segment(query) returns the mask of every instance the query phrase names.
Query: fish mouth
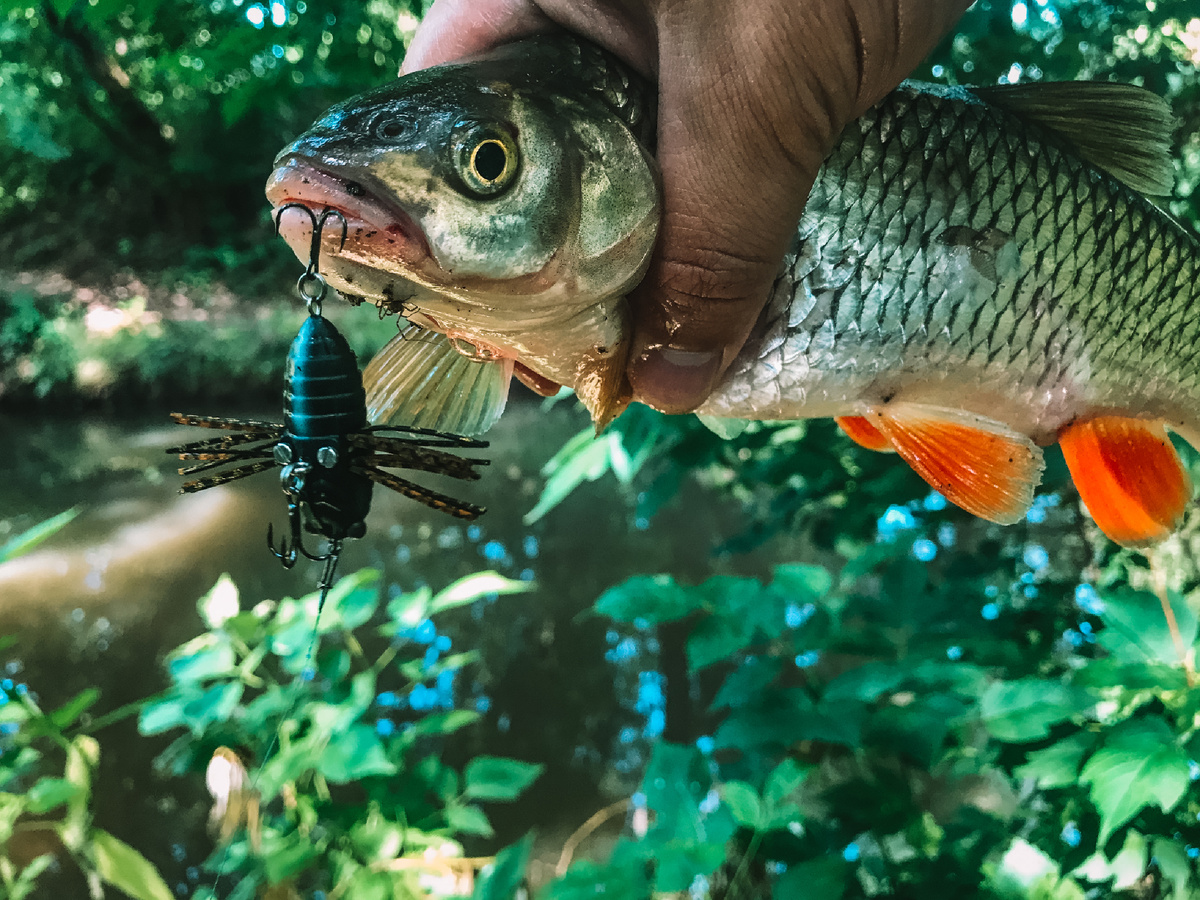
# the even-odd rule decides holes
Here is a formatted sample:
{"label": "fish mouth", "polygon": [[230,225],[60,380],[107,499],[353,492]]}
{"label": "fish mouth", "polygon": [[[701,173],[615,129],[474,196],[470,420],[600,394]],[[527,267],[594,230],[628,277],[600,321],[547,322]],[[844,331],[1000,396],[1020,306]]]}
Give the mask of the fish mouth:
{"label": "fish mouth", "polygon": [[[329,173],[313,162],[294,155],[285,158],[273,171],[266,186],[266,196],[275,213],[279,233],[302,262],[309,262],[313,221],[301,209],[285,207],[296,204],[309,208],[317,217],[324,209],[333,209],[341,214],[346,224],[345,241],[337,224],[326,224],[321,234],[321,257],[327,261],[334,259],[376,270],[384,269],[409,278],[428,267],[432,260],[428,244],[421,229],[407,212],[387,203],[370,190],[368,177],[360,181]],[[323,274],[332,274],[335,282],[346,280],[336,263],[331,272],[322,267]],[[334,286],[353,294],[362,290],[351,280],[348,284]]]}

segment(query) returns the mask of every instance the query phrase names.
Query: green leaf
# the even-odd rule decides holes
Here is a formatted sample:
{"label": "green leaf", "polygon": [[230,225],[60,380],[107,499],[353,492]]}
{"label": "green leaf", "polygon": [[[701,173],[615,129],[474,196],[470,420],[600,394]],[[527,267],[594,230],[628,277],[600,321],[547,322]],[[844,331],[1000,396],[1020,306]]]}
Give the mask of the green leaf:
{"label": "green leaf", "polygon": [[486,815],[479,807],[472,805],[451,804],[444,809],[447,825],[457,834],[471,835],[487,838],[494,836],[494,831]]}
{"label": "green leaf", "polygon": [[777,637],[786,629],[787,597],[773,588],[765,588],[755,579],[718,576],[707,580],[699,589],[709,615],[694,627],[687,643],[688,667],[694,671],[724,660],[746,647],[757,637],[769,639]]}
{"label": "green leaf", "polygon": [[678,620],[702,608],[703,598],[697,590],[678,585],[669,575],[637,575],[604,592],[593,605],[594,612],[607,616],[617,621],[630,623],[642,619],[652,624],[656,624]]}
{"label": "green leaf", "polygon": [[834,855],[793,864],[778,878],[772,896],[776,900],[835,900],[842,897],[852,874],[852,865]]}
{"label": "green leaf", "polygon": [[81,787],[65,779],[48,777],[40,779],[25,793],[29,812],[36,815],[42,814],[75,798],[81,791]]}
{"label": "green leaf", "polygon": [[236,654],[227,637],[219,633],[207,632],[191,640],[172,651],[167,658],[167,668],[172,680],[182,684],[226,676],[235,673]]}
{"label": "green leaf", "polygon": [[[1180,655],[1167,621],[1161,601],[1152,593],[1127,589],[1121,589],[1103,593],[1106,608],[1103,617],[1105,627],[1096,641],[1112,654],[1116,661],[1124,663],[1157,662],[1175,666],[1181,665]],[[1198,627],[1196,615],[1184,599],[1171,590],[1167,595],[1180,632],[1184,648],[1191,648],[1196,640]]]}
{"label": "green leaf", "polygon": [[764,799],[769,807],[777,806],[799,788],[806,778],[810,770],[800,765],[790,758],[786,758],[769,774],[763,794]]}
{"label": "green leaf", "polygon": [[484,571],[469,575],[456,581],[435,595],[429,605],[428,614],[432,615],[454,608],[468,605],[485,596],[492,594],[506,595],[529,592],[537,589],[535,583],[507,578],[493,571]]}
{"label": "green leaf", "polygon": [[980,700],[979,713],[988,731],[999,740],[1017,743],[1037,740],[1048,736],[1050,725],[1060,722],[1082,712],[1091,706],[1093,701],[1086,693],[1057,681],[1033,678],[1026,678],[1013,681],[998,681],[989,686]]}
{"label": "green leaf", "polygon": [[[523,518],[523,524],[531,525],[543,517],[581,484],[585,481],[595,481],[614,468],[613,461],[614,451],[627,459],[618,434],[614,431],[597,439],[593,428],[588,427],[571,438],[543,467],[542,474],[547,479],[537,503]],[[617,465],[617,471],[624,471],[621,467],[622,460]]]}
{"label": "green leaf", "polygon": [[377,804],[372,804],[366,819],[351,828],[349,838],[359,859],[369,863],[395,858],[399,855],[404,843],[404,827],[399,823],[388,820],[381,815]]}
{"label": "green leaf", "polygon": [[875,700],[881,695],[897,688],[905,679],[907,673],[895,665],[877,661],[871,661],[847,671],[832,680],[823,692],[823,698],[827,700],[854,699],[870,702]]}
{"label": "green leaf", "polygon": [[319,850],[303,834],[293,831],[286,834],[264,837],[263,854],[267,879],[273,885],[304,870],[320,856]]}
{"label": "green leaf", "polygon": [[528,787],[540,774],[545,767],[540,764],[533,764],[517,760],[487,756],[479,756],[471,760],[464,771],[465,785],[464,796],[479,800],[512,800]]}
{"label": "green leaf", "polygon": [[[636,846],[626,842],[619,843],[608,862],[601,865],[585,858],[572,863],[564,876],[548,885],[538,894],[538,900],[596,900],[600,896],[633,900],[652,896],[648,873],[652,867]],[[603,885],[603,895],[599,890]]]}
{"label": "green leaf", "polygon": [[91,854],[98,873],[103,880],[137,900],[173,900],[174,896],[153,865],[136,850],[102,829],[94,829],[90,834]]}
{"label": "green leaf", "polygon": [[344,731],[335,732],[321,756],[319,768],[328,780],[334,783],[347,783],[371,776],[388,776],[396,773],[396,766],[386,757],[380,737],[370,725],[356,724]]}
{"label": "green leaf", "polygon": [[763,817],[762,802],[753,787],[745,782],[733,780],[720,785],[719,792],[733,817],[740,825],[755,830],[759,828]]}
{"label": "green leaf", "polygon": [[36,879],[57,860],[54,853],[46,853],[33,859],[21,870],[8,895],[8,900],[23,900],[30,895],[37,888]]}
{"label": "green leaf", "polygon": [[97,702],[100,697],[100,691],[95,688],[87,688],[50,713],[48,717],[53,726],[60,730],[67,728],[75,722],[79,716]]}
{"label": "green leaf", "polygon": [[511,900],[523,883],[533,843],[533,837],[531,833],[517,843],[506,848],[498,853],[494,863],[483,871],[472,895],[473,900]]}
{"label": "green leaf", "polygon": [[183,708],[184,719],[193,732],[199,734],[210,724],[228,719],[240,701],[245,686],[239,682],[218,682],[197,695],[188,699]]}
{"label": "green leaf", "polygon": [[1026,763],[1014,769],[1014,775],[1020,778],[1033,778],[1041,789],[1067,787],[1076,783],[1084,757],[1095,747],[1099,740],[1099,735],[1089,731],[1079,731],[1049,746],[1029,753]]}
{"label": "green leaf", "polygon": [[784,564],[775,566],[771,586],[785,594],[790,602],[799,603],[818,602],[832,589],[833,579],[829,570],[817,566],[798,564]]}
{"label": "green leaf", "polygon": [[385,608],[390,622],[379,630],[386,636],[395,636],[406,629],[415,627],[428,617],[428,611],[433,595],[429,587],[423,586],[413,591],[403,593],[391,599]]}
{"label": "green leaf", "polygon": [[0,545],[0,564],[31,551],[38,545],[51,537],[72,521],[78,514],[77,510],[69,509],[46,520],[19,534]]}
{"label": "green leaf", "polygon": [[750,656],[743,660],[741,664],[726,677],[712,704],[713,710],[744,705],[747,700],[760,696],[778,677],[783,667],[783,660],[778,657],[768,657]]}
{"label": "green leaf", "polygon": [[155,735],[187,723],[184,711],[185,698],[173,692],[162,696],[158,699],[147,702],[140,711],[138,727],[139,733],[145,736]]}
{"label": "green leaf", "polygon": [[1164,900],[1187,900],[1195,895],[1189,888],[1189,883],[1193,881],[1192,869],[1185,842],[1160,837],[1153,840],[1151,846],[1152,855],[1164,879],[1169,884],[1169,892],[1164,895]]}
{"label": "green leaf", "polygon": [[1116,828],[1127,822],[1148,805],[1154,804],[1169,813],[1184,795],[1190,782],[1187,756],[1175,741],[1175,737],[1167,723],[1157,718],[1139,718],[1121,723],[1105,736],[1103,746],[1091,756],[1080,775],[1080,782],[1090,785],[1091,797],[1101,817],[1099,843],[1103,844]]}
{"label": "green leaf", "polygon": [[353,630],[370,620],[378,606],[380,599],[378,584],[381,576],[377,569],[365,568],[340,579],[329,592],[321,618],[321,632],[325,633],[339,629]]}

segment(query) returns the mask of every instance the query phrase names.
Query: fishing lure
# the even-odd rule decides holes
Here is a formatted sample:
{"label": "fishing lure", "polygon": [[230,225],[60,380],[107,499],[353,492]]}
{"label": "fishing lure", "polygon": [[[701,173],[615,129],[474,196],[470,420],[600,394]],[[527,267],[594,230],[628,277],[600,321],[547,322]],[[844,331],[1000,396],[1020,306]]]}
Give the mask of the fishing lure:
{"label": "fishing lure", "polygon": [[[487,442],[423,428],[368,425],[362,376],[348,342],[320,312],[326,286],[317,270],[322,229],[332,215],[340,220],[344,244],[347,223],[337,210],[325,209],[319,217],[303,204],[289,204],[278,211],[275,222],[289,208],[303,209],[313,221],[310,263],[296,286],[310,313],[290,347],[283,388],[284,419],[282,423],[171,413],[171,419],[180,424],[234,432],[170,448],[166,452],[197,463],[178,469],[186,477],[234,463],[234,467],[183,484],[181,493],[195,492],[279,467],[281,483],[288,505],[289,536],[276,548],[272,526],[268,526],[267,544],[286,569],[295,566],[299,555],[325,564],[320,586],[323,598],[329,588],[345,539],[363,537],[375,483],[382,485],[430,507],[467,520],[480,516],[485,509],[421,486],[385,469],[399,468],[430,472],[467,480],[479,479],[476,467],[489,464],[487,459],[461,457],[442,448],[483,449]],[[330,543],[325,553],[315,554],[304,546],[302,527],[325,538]]]}

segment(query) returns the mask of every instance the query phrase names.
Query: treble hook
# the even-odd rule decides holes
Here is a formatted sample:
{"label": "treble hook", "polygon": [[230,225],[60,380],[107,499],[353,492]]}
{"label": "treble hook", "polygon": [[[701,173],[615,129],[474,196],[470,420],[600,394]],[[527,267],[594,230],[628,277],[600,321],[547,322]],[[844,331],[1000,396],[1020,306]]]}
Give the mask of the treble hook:
{"label": "treble hook", "polygon": [[302,209],[309,217],[312,224],[310,250],[310,258],[306,269],[297,282],[297,289],[312,315],[319,316],[321,312],[320,304],[326,292],[326,283],[318,271],[322,231],[330,216],[336,216],[341,225],[341,236],[338,251],[343,250],[348,234],[348,225],[343,214],[334,207],[326,207],[318,217],[306,204],[294,202],[284,205],[277,210],[275,217],[276,234],[279,233],[282,214],[289,209],[295,208]]}
{"label": "treble hook", "polygon": [[310,257],[307,268],[306,274],[315,274],[318,270],[322,231],[330,216],[336,216],[341,225],[341,237],[339,245],[339,253],[344,248],[348,233],[348,225],[341,211],[332,207],[326,207],[318,217],[308,205],[297,202],[293,202],[284,205],[276,211],[275,220],[275,231],[279,233],[282,214],[287,210],[295,208],[301,209],[309,216],[312,226],[310,249]]}
{"label": "treble hook", "polygon": [[289,569],[295,566],[298,559],[297,551],[308,559],[317,562],[324,562],[336,557],[340,549],[340,541],[333,542],[330,551],[324,554],[316,555],[308,551],[304,545],[301,527],[301,514],[299,504],[289,503],[288,512],[290,531],[290,540],[286,538],[281,539],[279,549],[275,549],[272,523],[268,523],[267,544],[269,549],[285,568]]}

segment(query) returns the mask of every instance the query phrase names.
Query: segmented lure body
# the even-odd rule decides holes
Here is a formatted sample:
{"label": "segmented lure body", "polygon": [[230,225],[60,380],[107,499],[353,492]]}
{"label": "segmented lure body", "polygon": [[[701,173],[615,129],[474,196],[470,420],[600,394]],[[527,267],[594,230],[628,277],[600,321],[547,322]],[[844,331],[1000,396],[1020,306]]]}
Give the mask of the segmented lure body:
{"label": "segmented lure body", "polygon": [[302,523],[338,548],[344,539],[364,536],[374,483],[382,484],[425,505],[460,518],[474,519],[486,510],[413,483],[385,469],[402,468],[435,473],[466,480],[478,479],[476,468],[490,461],[461,457],[440,448],[481,449],[488,443],[427,429],[400,427],[368,427],[361,375],[349,345],[333,325],[321,315],[309,315],[289,350],[284,389],[284,423],[172,414],[177,423],[236,432],[170,448],[167,452],[199,463],[179,469],[180,475],[192,475],[237,462],[241,464],[184,484],[181,493],[195,492],[278,467],[289,510],[290,539],[275,553],[288,568],[295,564],[298,552],[312,559],[328,559],[305,551],[301,538]]}

